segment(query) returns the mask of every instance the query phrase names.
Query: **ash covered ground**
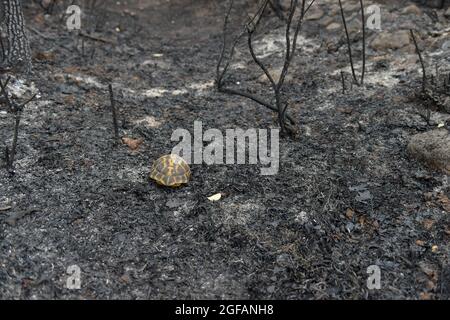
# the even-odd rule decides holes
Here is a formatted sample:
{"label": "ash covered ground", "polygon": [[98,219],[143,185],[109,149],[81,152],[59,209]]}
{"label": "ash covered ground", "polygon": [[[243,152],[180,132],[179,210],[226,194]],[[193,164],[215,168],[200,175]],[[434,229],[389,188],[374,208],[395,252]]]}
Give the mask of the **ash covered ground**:
{"label": "ash covered ground", "polygon": [[[221,50],[226,2],[201,0],[110,1],[98,16],[83,16],[91,38],[68,32],[59,14],[46,14],[35,4],[29,3],[24,7],[34,58],[33,82],[40,92],[39,98],[28,104],[23,112],[14,175],[0,169],[0,298],[7,299],[431,299],[450,298],[450,187],[448,175],[412,157],[407,147],[412,135],[430,131],[450,118],[450,114],[417,97],[422,78],[419,60],[408,30],[413,28],[430,72],[450,65],[450,12],[407,1],[363,1],[381,6],[382,30],[367,30],[366,84],[350,88],[351,74],[346,42],[337,1],[321,0],[312,6],[299,39],[299,49],[286,80],[285,93],[289,98],[289,114],[297,121],[298,135],[280,137],[280,167],[277,175],[260,176],[261,165],[191,165],[192,177],[188,185],[174,189],[158,186],[149,179],[150,166],[159,156],[170,153],[175,144],[170,138],[176,128],[191,130],[198,119],[205,129],[254,128],[277,128],[277,114],[245,98],[217,92],[214,82],[217,62]],[[244,42],[238,44],[227,84],[271,98],[270,85],[252,59]],[[284,23],[273,13],[268,14],[255,38],[255,50],[273,73],[282,66]],[[357,73],[361,71],[361,36],[358,1],[344,1]],[[121,137],[143,141],[135,151],[126,144],[114,144],[107,84],[113,83]],[[14,120],[10,114],[0,110],[0,148],[11,144]],[[236,1],[228,34],[240,32],[243,13],[255,9],[252,3]],[[367,267],[377,264],[381,270],[381,290],[367,289]],[[73,264],[81,268],[81,290],[67,289],[67,268]],[[342,94],[341,71],[346,74],[346,92]],[[212,202],[207,197],[221,192],[222,199]],[[425,110],[431,110],[429,124],[424,119]]]}

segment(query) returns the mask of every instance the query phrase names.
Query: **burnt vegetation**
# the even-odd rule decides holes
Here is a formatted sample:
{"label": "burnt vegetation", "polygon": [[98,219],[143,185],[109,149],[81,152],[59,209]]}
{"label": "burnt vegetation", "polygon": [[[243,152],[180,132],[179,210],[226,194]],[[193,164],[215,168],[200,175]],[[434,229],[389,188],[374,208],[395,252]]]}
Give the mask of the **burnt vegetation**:
{"label": "burnt vegetation", "polygon": [[[294,134],[297,130],[295,121],[288,113],[289,99],[284,92],[285,80],[295,56],[303,54],[299,47],[298,38],[308,12],[316,1],[312,0],[290,0],[286,13],[280,1],[260,0],[254,13],[244,24],[240,33],[233,38],[229,39],[230,30],[229,26],[233,9],[234,0],[230,0],[228,9],[224,19],[222,50],[218,61],[216,73],[216,88],[221,92],[248,98],[265,107],[277,113],[278,122],[282,133]],[[252,94],[248,91],[234,88],[227,84],[227,76],[230,71],[229,67],[233,60],[236,47],[241,41],[245,41],[248,47],[248,51],[256,65],[263,71],[269,82],[272,90],[272,98]],[[263,61],[255,50],[253,43],[259,29],[269,29],[274,26],[272,19],[268,24],[264,21],[267,16],[268,7],[272,9],[285,24],[285,36],[284,51],[281,55],[284,59],[281,70],[272,75],[268,66],[273,65],[273,61]],[[351,45],[351,40],[347,26],[344,9],[340,0],[339,0],[340,10],[348,48],[348,55],[351,68],[352,84],[363,85],[366,66],[365,49],[366,45],[365,36],[365,8],[362,0],[360,1],[362,40],[362,66],[361,75],[359,81],[355,70]],[[345,93],[345,74],[341,72],[343,93]]]}
{"label": "burnt vegetation", "polygon": [[[445,50],[450,50],[450,10],[444,2],[407,1],[331,0],[179,0],[125,1],[37,0],[24,2],[0,0],[4,15],[0,14],[0,189],[0,298],[37,298],[233,299],[449,299],[450,187],[444,161],[449,161],[444,149],[450,133],[450,62]],[[225,133],[227,129],[280,128],[279,169],[274,176],[260,176],[261,163],[220,165],[192,164],[188,183],[174,190],[149,181],[151,162],[172,151],[172,135],[180,127],[191,134],[193,122],[202,120],[203,128]],[[410,155],[410,138],[429,133],[440,138],[432,143],[423,139],[427,157],[433,157],[432,147],[441,148],[432,166]],[[65,287],[66,267],[77,264],[83,272],[82,289],[73,291]],[[383,283],[381,291],[367,288],[367,267],[381,266]],[[373,4],[382,7],[382,30],[369,29],[367,7]],[[81,6],[81,30],[67,30],[70,5]]]}

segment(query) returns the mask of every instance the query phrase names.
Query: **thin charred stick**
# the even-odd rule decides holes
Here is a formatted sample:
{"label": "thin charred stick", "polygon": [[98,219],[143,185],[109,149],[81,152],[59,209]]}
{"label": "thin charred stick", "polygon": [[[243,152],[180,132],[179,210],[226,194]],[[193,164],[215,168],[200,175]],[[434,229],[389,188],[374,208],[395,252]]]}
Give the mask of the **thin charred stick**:
{"label": "thin charred stick", "polygon": [[[235,95],[247,98],[269,109],[273,111],[278,112],[278,109],[269,103],[265,101],[261,97],[242,91],[230,88],[227,88],[221,85],[218,89],[219,92],[229,94]],[[296,123],[293,118],[289,115],[286,115],[286,119],[288,119],[292,125],[295,125]]]}
{"label": "thin charred stick", "polygon": [[[450,90],[450,72],[449,73],[447,79],[448,80],[444,80],[444,86],[449,88],[449,89]],[[449,90],[449,93],[450,93],[450,91]]]}
{"label": "thin charred stick", "polygon": [[7,168],[9,169],[11,167],[10,162],[9,150],[8,146],[5,146],[4,157],[6,165],[6,169]]}
{"label": "thin charred stick", "polygon": [[[295,55],[296,47],[298,36],[302,26],[304,17],[306,13],[315,1],[313,0],[305,10],[306,0],[303,0],[302,2],[301,13],[294,34],[292,45],[292,50],[290,47],[290,30],[291,22],[288,23],[286,31],[286,36],[287,46],[285,60],[278,84],[276,89],[279,91],[283,85],[286,76],[290,65]],[[294,1],[290,19],[292,21],[293,16],[294,16],[297,4],[297,0]]]}
{"label": "thin charred stick", "polygon": [[12,77],[8,77],[4,84],[3,83],[0,79],[0,85],[2,93],[4,96],[5,100],[7,103],[9,110],[7,111],[12,112],[14,111],[14,109],[13,105],[9,97],[6,89],[9,82],[11,78]]}
{"label": "thin charred stick", "polygon": [[361,81],[361,85],[363,85],[364,81],[365,72],[366,58],[366,33],[365,20],[365,16],[363,0],[360,0],[361,11],[362,27],[362,66]]}
{"label": "thin charred stick", "polygon": [[424,63],[422,57],[421,52],[418,46],[414,33],[412,29],[410,29],[410,33],[412,37],[416,49],[416,53],[418,54],[419,59],[422,69],[422,76],[423,74],[422,83],[422,91],[424,94],[426,87],[426,71]]}
{"label": "thin charred stick", "polygon": [[[273,111],[277,112],[279,110],[278,109],[269,103],[265,101],[261,98],[257,96],[242,91],[229,88],[226,88],[222,87],[220,92],[241,96],[247,98]],[[292,125],[296,124],[294,120],[290,115],[286,115],[286,119],[288,119]]]}
{"label": "thin charred stick", "polygon": [[[268,5],[268,1],[266,0],[263,4],[261,14],[253,26],[247,25],[248,35],[248,44],[249,50],[254,61],[260,68],[264,73],[270,82],[274,92],[276,104],[276,110],[277,108],[279,122],[282,132],[286,131],[284,120],[282,116],[283,112],[281,105],[280,91],[278,85],[281,80],[281,74],[277,84],[268,70],[265,66],[257,57],[254,51],[252,43],[252,37],[260,21],[262,16]],[[296,4],[298,0],[292,0],[290,8],[295,8],[294,2]],[[293,13],[289,14],[288,27],[292,19]],[[288,43],[286,47],[289,47]],[[288,34],[287,40],[289,36]]]}
{"label": "thin charred stick", "polygon": [[15,159],[18,138],[19,128],[21,117],[22,112],[20,111],[19,111],[15,113],[15,122],[14,129],[13,140],[11,150],[9,155],[9,159],[8,167],[9,169],[13,169],[13,163]]}
{"label": "thin charred stick", "polygon": [[[227,71],[234,53],[236,45],[245,34],[249,35],[249,31],[253,30],[259,22],[265,9],[268,4],[268,0],[264,0],[262,4],[258,9],[254,16],[250,18],[249,22],[245,26],[244,30],[236,37],[232,44],[229,55],[222,70],[221,67],[225,58],[227,26],[229,22],[229,18],[233,5],[234,1],[231,0],[226,14],[223,28],[224,30],[223,45],[217,66],[216,73],[216,85],[219,92],[241,96],[250,99],[267,108],[274,111],[278,111],[278,109],[269,103],[265,101],[260,97],[239,90],[223,87],[223,79]],[[287,119],[293,124],[295,123],[291,116],[287,116]]]}
{"label": "thin charred stick", "polygon": [[2,58],[0,61],[1,62],[3,62],[6,58],[5,48],[2,37],[1,32],[0,35],[0,46],[1,50]]}
{"label": "thin charred stick", "polygon": [[120,141],[119,140],[119,135],[117,117],[116,110],[112,84],[109,84],[108,88],[109,90],[110,99],[110,103],[112,115],[114,131],[114,137],[116,142]]}
{"label": "thin charred stick", "polygon": [[37,95],[37,93],[35,93],[32,97],[27,100],[25,101],[27,102],[22,103],[19,108],[20,108],[20,111],[22,111],[25,106],[34,99]]}
{"label": "thin charred stick", "polygon": [[225,75],[228,69],[231,62],[231,59],[234,54],[235,48],[237,44],[242,37],[245,33],[241,33],[235,40],[232,45],[231,50],[230,56],[226,63],[221,72],[219,71],[220,69],[220,65],[222,64],[223,56],[219,61],[218,65],[217,74],[216,84],[219,92],[223,84],[223,78]]}
{"label": "thin charred stick", "polygon": [[293,17],[295,13],[298,1],[291,1],[291,12],[290,16],[289,21],[286,28],[286,51],[285,60],[281,74],[277,85],[276,92],[276,97],[279,111],[282,107],[282,112],[279,113],[279,120],[280,124],[284,124],[285,121],[284,118],[288,105],[286,103],[283,108],[280,100],[280,94],[290,65],[295,55],[297,41],[299,33],[303,24],[303,20],[306,13],[311,7],[316,0],[311,1],[311,2],[305,10],[306,0],[302,0],[301,11],[300,16],[297,23],[291,49],[290,36],[290,30]]}
{"label": "thin charred stick", "polygon": [[[221,72],[220,68],[225,57],[226,45],[226,39],[227,29],[229,21],[229,17],[235,0],[230,0],[230,5],[225,18],[223,29],[223,45],[219,59],[216,68],[216,83],[219,93],[223,84],[223,78],[225,75],[231,62],[236,47],[238,43],[247,32],[247,24],[244,29],[234,40],[231,47],[229,56]],[[260,13],[260,7],[258,10],[248,23],[252,23],[257,18]]]}
{"label": "thin charred stick", "polygon": [[266,67],[265,66],[257,57],[254,51],[252,43],[252,37],[256,29],[257,25],[258,25],[265,10],[269,1],[266,0],[265,4],[263,7],[262,13],[252,28],[249,26],[247,27],[248,33],[248,44],[249,50],[254,61],[263,71],[270,82],[274,90],[276,90],[276,86],[277,86],[273,78]]}
{"label": "thin charred stick", "polygon": [[437,63],[435,65],[435,69],[436,79],[438,83],[440,78],[439,71],[439,67]]}
{"label": "thin charred stick", "polygon": [[12,145],[11,150],[9,156],[9,169],[12,170],[13,168],[13,163],[15,159],[16,152],[18,139],[19,127],[22,114],[23,110],[27,104],[33,100],[36,96],[38,94],[35,94],[25,102],[15,108],[15,119],[14,132]]}
{"label": "thin charred stick", "polygon": [[306,13],[315,1],[313,0],[305,10],[306,0],[302,1],[301,13],[294,33],[294,37],[292,43],[292,47],[291,49],[290,33],[291,25],[296,9],[298,1],[296,0],[291,1],[291,11],[288,23],[286,29],[286,50],[285,59],[283,67],[277,87],[279,91],[284,83],[285,78],[287,74],[290,64],[293,59],[295,55],[296,47],[298,36],[302,26],[304,17]]}
{"label": "thin charred stick", "polygon": [[[234,54],[235,48],[240,39],[246,34],[248,30],[248,26],[253,24],[255,20],[259,18],[262,14],[262,10],[263,6],[259,7],[257,11],[254,16],[250,18],[249,22],[246,24],[244,29],[235,39],[231,47],[230,53],[226,63],[221,72],[220,73],[220,68],[225,57],[226,43],[226,38],[227,28],[229,21],[229,17],[233,6],[234,0],[230,0],[230,5],[225,18],[223,30],[224,36],[223,41],[223,45],[220,57],[217,66],[216,84],[220,92],[222,84],[222,80],[231,62],[231,60]],[[266,4],[268,0],[265,0],[265,4]]]}
{"label": "thin charred stick", "polygon": [[10,80],[9,76],[4,84],[0,79],[0,85],[1,89],[9,108],[9,113],[14,113],[15,119],[14,131],[13,136],[13,140],[11,150],[6,147],[5,153],[5,157],[7,161],[7,166],[9,170],[12,170],[17,148],[18,136],[20,123],[22,112],[25,106],[31,101],[35,98],[36,94],[20,105],[13,103],[10,99],[6,89],[8,84]]}
{"label": "thin charred stick", "polygon": [[351,67],[352,74],[355,84],[359,85],[356,75],[354,67],[353,59],[352,55],[350,39],[347,26],[344,12],[341,0],[339,0],[339,4],[343,23],[346,36],[347,43],[349,56]]}
{"label": "thin charred stick", "polygon": [[345,94],[345,80],[343,71],[340,72],[341,77],[342,87],[342,93]]}
{"label": "thin charred stick", "polygon": [[[283,73],[287,68],[291,54],[291,48],[290,33],[292,21],[295,13],[298,1],[296,0],[291,0],[290,5],[289,13],[290,12],[287,23],[286,28],[285,34],[286,40],[286,50],[283,68],[277,86],[278,88],[282,87],[280,85],[282,79]],[[295,43],[293,46],[293,50],[295,50]]]}
{"label": "thin charred stick", "polygon": [[[219,90],[221,88],[223,75],[225,74],[226,70],[228,67],[227,65],[225,66],[222,72],[220,72],[220,68],[225,55],[226,45],[226,40],[227,28],[229,20],[229,17],[234,4],[234,0],[231,0],[230,3],[229,7],[225,16],[223,30],[223,40],[222,49],[220,55],[219,60],[216,67],[216,84]],[[231,49],[232,50],[232,54],[233,53],[235,45],[234,43]]]}
{"label": "thin charred stick", "polygon": [[307,6],[304,12],[305,15],[309,10],[316,0],[312,0],[308,6],[308,8]]}
{"label": "thin charred stick", "polygon": [[[270,82],[274,91],[275,98],[279,121],[280,126],[283,132],[286,132],[285,121],[285,116],[288,105],[283,103],[281,95],[282,87],[291,62],[295,54],[297,38],[301,28],[305,12],[306,1],[304,0],[302,2],[301,14],[296,26],[292,43],[290,38],[291,26],[294,15],[298,4],[298,0],[291,0],[290,5],[290,12],[286,28],[286,51],[284,64],[279,78],[276,83],[275,81],[268,71],[267,67],[257,58],[252,45],[252,36],[259,22],[262,15],[259,18],[252,29],[248,28],[248,44],[250,52],[254,61],[263,71]],[[267,6],[267,2],[263,3],[262,12],[263,13]],[[308,10],[314,2],[313,0],[308,7]]]}
{"label": "thin charred stick", "polygon": [[[449,89],[450,90],[450,71],[446,77],[444,73],[444,84],[443,82],[444,90],[448,87]],[[448,92],[450,95],[450,91]]]}
{"label": "thin charred stick", "polygon": [[[217,66],[216,75],[216,84],[219,91],[225,93],[237,95],[248,98],[278,113],[278,119],[282,132],[291,131],[287,126],[286,119],[292,124],[296,124],[290,116],[286,114],[288,103],[283,102],[282,95],[282,88],[291,62],[295,54],[297,40],[305,14],[311,7],[316,0],[312,0],[306,8],[306,0],[302,1],[300,18],[298,20],[295,27],[293,39],[290,39],[292,22],[298,5],[298,0],[291,0],[286,30],[286,44],[285,61],[279,79],[274,79],[265,65],[258,57],[254,50],[253,43],[253,36],[267,8],[274,3],[269,0],[263,0],[255,14],[245,26],[245,31],[237,36],[231,47],[231,52],[227,59],[222,70],[221,69],[225,56],[227,27],[234,0],[230,0],[230,5],[226,14],[224,24],[224,30],[223,45]],[[262,70],[269,81],[274,92],[275,100],[275,106],[265,101],[262,98],[243,91],[223,87],[223,78],[230,64],[236,45],[245,33],[247,33],[247,42],[250,53],[257,66]]]}

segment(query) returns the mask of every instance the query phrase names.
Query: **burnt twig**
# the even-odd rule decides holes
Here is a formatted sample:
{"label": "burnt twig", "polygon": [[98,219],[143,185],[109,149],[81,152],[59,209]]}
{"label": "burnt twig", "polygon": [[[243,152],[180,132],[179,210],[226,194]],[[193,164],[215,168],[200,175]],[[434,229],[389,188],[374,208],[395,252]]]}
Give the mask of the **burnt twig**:
{"label": "burnt twig", "polygon": [[6,55],[5,51],[6,53],[5,47],[3,42],[3,38],[1,32],[0,33],[0,46],[1,50],[2,58],[0,61],[1,62],[2,62],[6,59]]}
{"label": "burnt twig", "polygon": [[9,154],[8,160],[8,167],[11,171],[13,168],[13,163],[15,158],[17,145],[19,128],[21,117],[22,112],[20,111],[19,111],[15,113],[15,123],[14,127],[13,140],[11,150]]}
{"label": "burnt twig", "polygon": [[[257,63],[261,63],[254,54],[251,42],[252,34],[259,23],[265,10],[269,4],[269,0],[265,0],[255,13],[246,24],[244,30],[238,34],[231,45],[230,52],[227,57],[226,52],[227,37],[226,37],[231,11],[234,4],[234,0],[230,0],[230,4],[225,17],[223,29],[224,30],[223,37],[223,44],[216,70],[216,85],[219,92],[236,95],[247,98],[273,111],[279,112],[278,108],[267,102],[262,98],[243,91],[224,87],[224,82],[223,84],[224,77],[230,65],[237,44],[247,32],[247,34],[250,50],[254,59],[256,58]],[[288,119],[291,124],[295,123],[292,117],[286,114],[286,119]],[[267,69],[264,72],[272,79],[271,84],[274,89],[274,82]]]}
{"label": "burnt twig", "polygon": [[10,80],[9,76],[4,84],[0,79],[0,86],[6,102],[9,108],[8,112],[14,114],[15,120],[13,136],[13,140],[11,150],[7,146],[5,152],[5,156],[7,167],[13,173],[13,165],[16,153],[17,147],[19,129],[22,112],[25,106],[35,98],[37,94],[35,94],[23,103],[22,104],[18,104],[10,99],[7,90],[7,86]]}
{"label": "burnt twig", "polygon": [[365,20],[365,16],[363,0],[360,0],[360,5],[362,24],[362,62],[361,81],[359,82],[356,74],[354,65],[352,52],[350,38],[348,30],[344,11],[341,0],[339,0],[340,11],[344,27],[346,38],[351,69],[353,80],[354,83],[359,86],[363,84],[364,80],[366,65],[366,35]]}
{"label": "burnt twig", "polygon": [[4,84],[3,83],[0,79],[0,87],[5,100],[9,109],[8,111],[11,112],[15,111],[13,109],[13,105],[11,101],[7,92],[6,88],[11,78],[12,77],[8,77]]}
{"label": "burnt twig", "polygon": [[232,46],[231,49],[230,57],[221,72],[221,70],[220,70],[222,63],[223,60],[225,56],[226,46],[226,37],[230,14],[234,4],[234,0],[230,0],[230,4],[226,14],[225,16],[223,30],[223,41],[222,48],[218,62],[216,68],[216,85],[219,90],[219,92],[222,85],[222,80],[227,70],[231,60],[236,45],[240,37],[237,37]]}
{"label": "burnt twig", "polygon": [[[231,88],[227,88],[221,87],[220,92],[241,96],[249,99],[273,111],[277,112],[279,110],[278,109],[269,103],[265,101],[261,98],[252,94],[238,90],[236,90]],[[286,115],[286,119],[288,119],[292,125],[296,125],[294,120],[290,115]]]}
{"label": "burnt twig", "polygon": [[8,146],[5,146],[4,157],[5,162],[6,166],[6,168],[10,169],[9,168],[11,167],[10,162],[9,150]]}
{"label": "burnt twig", "polygon": [[15,108],[15,121],[13,138],[12,147],[9,156],[9,169],[12,170],[13,168],[13,163],[15,158],[17,146],[19,127],[22,114],[24,107],[35,98],[37,94],[35,94],[25,102]]}
{"label": "burnt twig", "polygon": [[416,52],[418,55],[419,59],[422,69],[422,76],[423,74],[422,83],[422,91],[424,94],[426,87],[426,71],[424,63],[422,57],[421,52],[418,46],[414,33],[412,29],[410,29],[410,33],[411,35],[415,46]]}
{"label": "burnt twig", "polygon": [[351,70],[354,82],[358,85],[359,85],[356,75],[354,67],[353,59],[352,54],[350,39],[346,22],[346,20],[342,4],[341,0],[339,0],[339,3],[341,14],[342,19],[344,27],[347,43],[349,57],[351,66]]}
{"label": "burnt twig", "polygon": [[316,0],[312,0],[306,7],[306,0],[302,0],[300,5],[301,9],[298,19],[294,25],[294,17],[299,5],[299,0],[290,0],[289,14],[287,18],[285,34],[286,43],[286,47],[284,55],[284,62],[278,80],[269,72],[269,68],[263,63],[254,50],[253,41],[254,34],[267,8],[274,4],[269,0],[263,0],[259,6],[257,11],[245,26],[245,30],[247,34],[247,43],[249,51],[254,62],[263,72],[269,82],[274,95],[274,105],[257,96],[238,90],[223,87],[223,79],[232,58],[236,44],[242,37],[244,33],[240,33],[232,44],[230,54],[222,69],[221,68],[225,58],[226,36],[230,13],[234,0],[230,0],[230,6],[225,17],[223,47],[219,59],[216,72],[216,84],[219,91],[248,98],[278,113],[278,121],[281,128],[282,132],[292,132],[292,128],[287,125],[286,120],[291,124],[295,124],[292,118],[286,113],[288,104],[283,97],[283,88],[288,71],[296,52],[297,41],[304,19],[305,14],[311,7]]}
{"label": "burnt twig", "polygon": [[366,37],[365,18],[364,7],[363,0],[360,0],[361,13],[362,25],[362,64],[361,81],[361,85],[363,85],[364,81],[365,72],[366,58]]}

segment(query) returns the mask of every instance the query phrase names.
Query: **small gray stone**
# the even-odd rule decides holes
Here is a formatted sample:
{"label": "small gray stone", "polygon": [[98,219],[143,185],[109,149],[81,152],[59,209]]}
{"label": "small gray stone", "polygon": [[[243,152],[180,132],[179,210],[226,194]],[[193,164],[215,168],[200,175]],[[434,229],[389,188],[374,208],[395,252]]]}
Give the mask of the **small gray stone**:
{"label": "small gray stone", "polygon": [[412,156],[425,163],[432,168],[438,169],[450,175],[450,133],[447,129],[443,128],[441,129],[437,129],[422,133],[417,134],[412,137],[408,145],[408,150]]}
{"label": "small gray stone", "polygon": [[372,199],[372,195],[371,195],[370,191],[366,190],[365,191],[358,193],[358,194],[355,198],[356,201],[361,202],[365,202]]}
{"label": "small gray stone", "polygon": [[336,22],[333,22],[329,24],[326,28],[328,31],[334,31],[339,29],[343,26],[342,25]]}
{"label": "small gray stone", "polygon": [[410,33],[406,30],[402,30],[391,33],[389,32],[382,32],[378,34],[376,38],[372,41],[371,45],[372,49],[379,51],[385,51],[389,49],[399,49],[406,46],[410,44]]}
{"label": "small gray stone", "polygon": [[352,222],[348,222],[346,225],[346,227],[345,227],[348,233],[351,233],[355,226]]}
{"label": "small gray stone", "polygon": [[417,15],[417,16],[422,14],[422,10],[414,4],[412,4],[406,7],[401,11],[403,15],[404,14],[410,14]]}
{"label": "small gray stone", "polygon": [[315,11],[314,9],[307,13],[305,19],[308,20],[317,20],[321,19],[324,15],[324,11],[321,8],[317,7],[316,7]]}

